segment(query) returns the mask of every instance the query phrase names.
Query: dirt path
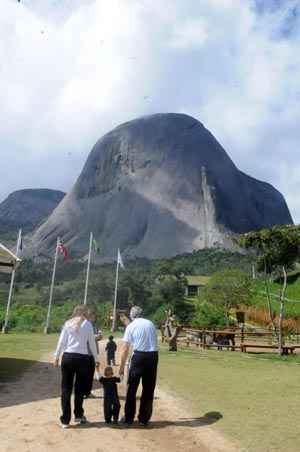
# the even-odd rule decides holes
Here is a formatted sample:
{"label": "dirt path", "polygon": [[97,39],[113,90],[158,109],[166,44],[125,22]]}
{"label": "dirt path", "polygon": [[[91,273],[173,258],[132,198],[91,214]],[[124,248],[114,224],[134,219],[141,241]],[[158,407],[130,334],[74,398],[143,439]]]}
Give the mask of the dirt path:
{"label": "dirt path", "polygon": [[[62,430],[59,425],[58,420],[60,409],[59,391],[60,379],[60,372],[51,365],[46,358],[28,371],[18,382],[7,385],[1,388],[0,398],[0,452],[121,452],[125,451],[136,452],[235,452],[239,450],[229,443],[211,426],[216,420],[213,415],[193,418],[183,409],[183,404],[161,389],[157,388],[152,423],[147,429],[135,426],[128,429],[120,427],[107,427],[103,421],[102,400],[102,391],[100,387],[95,390],[97,398],[85,400],[85,412],[90,422],[87,426],[73,426],[67,430]],[[124,385],[120,384],[121,403],[124,404]]]}

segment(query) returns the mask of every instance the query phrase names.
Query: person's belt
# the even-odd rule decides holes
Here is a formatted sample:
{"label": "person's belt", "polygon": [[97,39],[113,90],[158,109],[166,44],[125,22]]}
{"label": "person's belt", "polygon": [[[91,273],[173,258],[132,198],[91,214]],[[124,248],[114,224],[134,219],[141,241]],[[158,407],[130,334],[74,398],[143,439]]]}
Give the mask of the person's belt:
{"label": "person's belt", "polygon": [[134,353],[143,354],[156,354],[159,352],[157,351],[144,351],[134,350]]}

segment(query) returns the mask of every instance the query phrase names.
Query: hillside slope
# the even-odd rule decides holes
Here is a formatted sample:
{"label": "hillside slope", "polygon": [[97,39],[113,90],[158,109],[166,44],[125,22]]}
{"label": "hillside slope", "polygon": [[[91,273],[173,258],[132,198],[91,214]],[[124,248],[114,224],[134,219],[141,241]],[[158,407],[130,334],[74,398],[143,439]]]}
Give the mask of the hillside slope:
{"label": "hillside slope", "polygon": [[23,228],[24,232],[30,232],[49,216],[65,195],[63,192],[49,189],[26,189],[13,192],[0,204],[0,234],[15,233],[19,228]]}

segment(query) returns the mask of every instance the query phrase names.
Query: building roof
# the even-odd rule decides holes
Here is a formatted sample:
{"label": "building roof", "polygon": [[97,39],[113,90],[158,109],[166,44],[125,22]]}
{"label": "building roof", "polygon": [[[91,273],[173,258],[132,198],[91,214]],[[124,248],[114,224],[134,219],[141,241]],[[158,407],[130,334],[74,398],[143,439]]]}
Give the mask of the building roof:
{"label": "building roof", "polygon": [[210,276],[192,275],[186,275],[185,277],[187,281],[187,285],[190,286],[202,286],[207,285],[210,279]]}
{"label": "building roof", "polygon": [[15,270],[17,266],[20,262],[21,260],[7,248],[2,244],[0,242],[0,272],[10,273],[14,270]]}

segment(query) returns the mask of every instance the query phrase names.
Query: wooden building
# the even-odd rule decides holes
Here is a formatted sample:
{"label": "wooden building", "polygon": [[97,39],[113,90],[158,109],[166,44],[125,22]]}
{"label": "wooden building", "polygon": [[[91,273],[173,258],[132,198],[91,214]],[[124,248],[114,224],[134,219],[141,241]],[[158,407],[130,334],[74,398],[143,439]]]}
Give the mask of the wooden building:
{"label": "wooden building", "polygon": [[187,284],[185,288],[185,296],[189,297],[193,297],[198,296],[202,288],[209,282],[210,278],[209,276],[191,275],[186,275],[185,277],[187,281]]}

